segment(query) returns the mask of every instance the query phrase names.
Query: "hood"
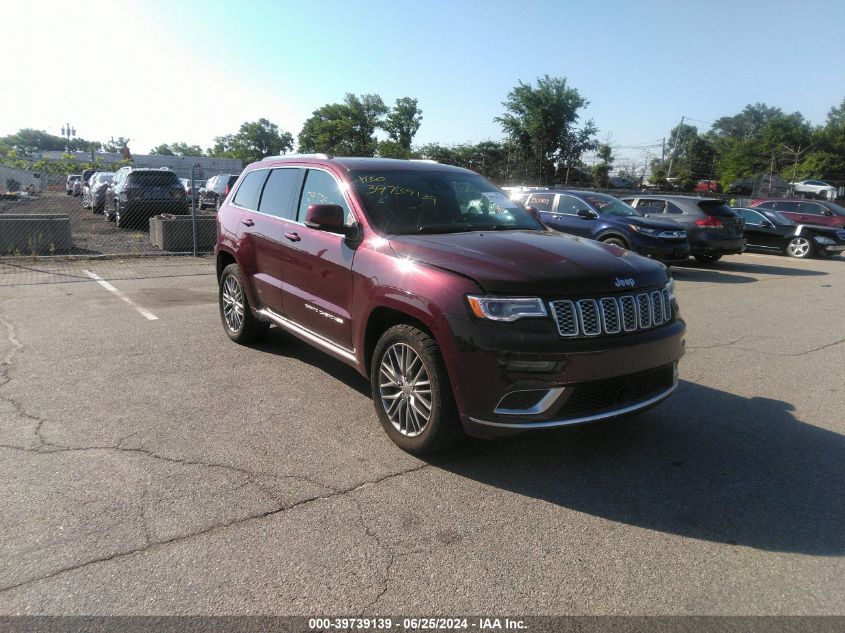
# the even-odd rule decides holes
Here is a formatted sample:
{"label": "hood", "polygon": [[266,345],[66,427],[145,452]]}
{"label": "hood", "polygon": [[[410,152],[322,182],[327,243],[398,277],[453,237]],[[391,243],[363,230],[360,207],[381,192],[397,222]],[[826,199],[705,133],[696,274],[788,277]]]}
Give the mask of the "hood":
{"label": "hood", "polygon": [[396,236],[390,239],[391,248],[399,255],[460,274],[475,280],[485,292],[502,294],[555,296],[617,292],[639,288],[665,283],[668,278],[665,266],[619,247],[551,231],[495,231],[411,236]]}

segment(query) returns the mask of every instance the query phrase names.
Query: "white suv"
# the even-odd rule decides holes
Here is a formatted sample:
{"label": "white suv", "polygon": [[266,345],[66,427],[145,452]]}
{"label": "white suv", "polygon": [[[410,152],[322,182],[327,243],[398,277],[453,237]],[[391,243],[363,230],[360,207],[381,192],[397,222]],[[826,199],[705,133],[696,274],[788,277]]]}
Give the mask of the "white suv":
{"label": "white suv", "polygon": [[791,183],[796,194],[812,195],[812,196],[828,200],[835,200],[837,192],[836,188],[820,180],[805,180]]}

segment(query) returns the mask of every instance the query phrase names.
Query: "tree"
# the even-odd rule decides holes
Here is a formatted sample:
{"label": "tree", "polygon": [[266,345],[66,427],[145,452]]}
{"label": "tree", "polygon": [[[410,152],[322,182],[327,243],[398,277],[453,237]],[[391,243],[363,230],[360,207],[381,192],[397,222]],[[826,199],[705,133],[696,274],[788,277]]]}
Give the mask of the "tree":
{"label": "tree", "polygon": [[508,93],[507,101],[502,103],[507,112],[494,120],[500,123],[505,133],[529,160],[530,170],[541,184],[549,182],[554,176],[556,162],[565,161],[570,163],[580,157],[581,152],[594,145],[593,137],[597,130],[592,121],[587,121],[582,128],[576,127],[579,119],[579,111],[590,103],[574,88],[568,87],[565,78],[553,78],[546,75],[537,79],[537,88],[519,81],[517,86]]}
{"label": "tree", "polygon": [[303,152],[323,152],[335,155],[356,156],[372,156],[376,153],[378,142],[375,136],[375,131],[381,124],[380,118],[389,111],[378,94],[367,94],[360,97],[347,92],[343,103],[327,104],[314,111],[312,115],[304,124],[298,138],[299,150]]}
{"label": "tree", "polygon": [[382,126],[387,133],[390,140],[396,143],[405,150],[410,152],[413,139],[421,124],[422,118],[422,111],[418,106],[418,100],[408,97],[404,97],[396,100],[395,105],[388,114]]}
{"label": "tree", "polygon": [[[281,131],[277,125],[264,118],[254,122],[244,122],[240,127],[237,133],[214,138],[215,143],[208,153],[211,157],[232,158],[239,159],[245,164],[255,162],[271,155],[283,155],[293,148],[293,137],[289,132]],[[182,144],[175,144],[174,148],[181,150],[188,151],[195,147]]]}
{"label": "tree", "polygon": [[118,153],[122,152],[123,148],[128,146],[130,139],[121,136],[116,140],[112,137],[109,141],[103,144],[103,151],[111,153]]}
{"label": "tree", "polygon": [[601,162],[597,164],[593,167],[593,179],[597,186],[606,188],[608,185],[608,178],[611,166],[614,160],[612,153],[612,149],[610,145],[606,143],[598,146],[597,151],[597,155]]}
{"label": "tree", "polygon": [[162,144],[152,149],[150,153],[154,155],[179,156],[203,156],[204,153],[201,147],[197,145],[190,145],[180,142],[176,142],[171,144]]}

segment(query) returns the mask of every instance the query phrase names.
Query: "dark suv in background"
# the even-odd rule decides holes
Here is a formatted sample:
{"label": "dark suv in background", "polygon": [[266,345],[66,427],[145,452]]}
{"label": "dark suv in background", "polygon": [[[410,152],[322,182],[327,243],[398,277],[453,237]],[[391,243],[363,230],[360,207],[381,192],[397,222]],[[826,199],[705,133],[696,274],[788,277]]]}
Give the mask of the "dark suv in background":
{"label": "dark suv in background", "polygon": [[118,228],[148,228],[150,218],[163,213],[186,214],[189,210],[189,202],[184,189],[179,179],[173,171],[166,169],[124,167],[115,172],[112,182],[106,191],[104,211],[107,220],[116,221]]}
{"label": "dark suv in background", "polygon": [[370,379],[376,412],[388,436],[405,451],[422,452],[444,447],[466,433],[488,435],[589,422],[635,412],[657,404],[675,390],[685,328],[674,298],[673,285],[666,266],[617,247],[548,230],[506,194],[472,171],[430,162],[312,155],[269,158],[248,166],[219,210],[216,252],[220,313],[225,333],[239,344],[259,340],[273,324],[348,364]]}
{"label": "dark suv in background", "polygon": [[197,207],[200,209],[211,206],[218,210],[222,202],[230,192],[232,186],[238,180],[238,175],[228,174],[221,174],[212,177],[207,180],[204,186],[199,189],[197,199]]}
{"label": "dark suv in background", "polygon": [[686,230],[691,253],[699,262],[707,264],[716,263],[723,255],[743,253],[745,246],[745,240],[743,232],[744,224],[741,215],[733,210],[723,200],[679,195],[648,195],[638,196],[626,196],[621,199],[631,205],[647,217],[669,219],[682,225]]}
{"label": "dark suv in background", "polygon": [[536,211],[541,222],[553,229],[619,246],[662,261],[686,261],[690,253],[685,228],[672,221],[646,218],[631,206],[610,195],[580,191],[532,191],[525,200],[525,204]]}

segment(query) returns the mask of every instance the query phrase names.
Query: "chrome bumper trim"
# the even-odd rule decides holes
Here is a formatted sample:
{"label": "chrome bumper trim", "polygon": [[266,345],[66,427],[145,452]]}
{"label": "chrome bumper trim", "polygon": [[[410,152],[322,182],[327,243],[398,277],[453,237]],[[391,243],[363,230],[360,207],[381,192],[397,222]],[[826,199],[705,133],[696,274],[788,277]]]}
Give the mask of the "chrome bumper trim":
{"label": "chrome bumper trim", "polygon": [[547,394],[531,407],[524,409],[517,409],[501,408],[500,406],[503,400],[514,393],[519,393],[529,391],[542,391],[542,389],[532,389],[512,391],[506,394],[500,399],[499,403],[493,413],[501,415],[535,415],[540,414],[548,410],[564,391],[566,387],[556,387],[547,389]]}
{"label": "chrome bumper trim", "polygon": [[469,417],[470,422],[482,425],[502,428],[521,429],[551,428],[586,423],[628,414],[647,407],[659,402],[667,397],[676,389],[678,384],[676,379],[670,388],[647,400],[620,408],[592,415],[569,419],[519,423],[507,423],[487,421]]}

